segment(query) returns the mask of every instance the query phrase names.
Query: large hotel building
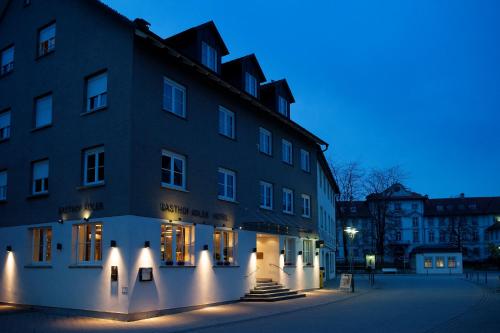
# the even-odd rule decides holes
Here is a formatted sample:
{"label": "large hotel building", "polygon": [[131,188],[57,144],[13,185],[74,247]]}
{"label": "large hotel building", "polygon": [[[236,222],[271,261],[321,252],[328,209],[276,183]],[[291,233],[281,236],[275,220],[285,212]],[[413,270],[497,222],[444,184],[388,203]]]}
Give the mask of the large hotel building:
{"label": "large hotel building", "polygon": [[335,272],[335,197],[338,190],[323,153],[328,144],[290,119],[290,105],[295,101],[286,79],[267,80],[254,54],[223,62],[229,51],[212,21],[167,38],[154,34],[145,19],[130,20],[96,0],[2,0],[0,10],[0,302],[106,313],[126,320],[172,311],[238,300],[280,299],[301,296],[300,291],[319,287],[321,277],[332,278]]}

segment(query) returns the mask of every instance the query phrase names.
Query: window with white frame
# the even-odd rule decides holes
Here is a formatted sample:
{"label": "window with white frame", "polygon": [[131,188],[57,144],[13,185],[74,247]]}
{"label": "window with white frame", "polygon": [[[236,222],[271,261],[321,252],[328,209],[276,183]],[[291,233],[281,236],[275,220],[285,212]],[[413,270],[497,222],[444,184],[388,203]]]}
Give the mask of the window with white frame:
{"label": "window with white frame", "polygon": [[166,265],[177,265],[179,266],[194,265],[194,252],[193,248],[194,244],[194,236],[193,227],[189,226],[166,224],[162,224],[161,229],[161,260]]}
{"label": "window with white frame", "polygon": [[34,121],[35,123],[33,127],[38,128],[52,124],[52,94],[40,97],[35,100],[35,117]]}
{"label": "window with white frame", "polygon": [[40,228],[32,228],[32,263],[51,263],[52,237],[52,229],[47,227]]}
{"label": "window with white frame", "polygon": [[424,268],[433,268],[433,258],[431,257],[424,257]]}
{"label": "window with white frame", "polygon": [[48,181],[49,179],[49,160],[41,160],[43,161],[33,162],[32,165],[32,194],[39,194],[48,193],[49,185]]}
{"label": "window with white frame", "polygon": [[245,91],[251,95],[255,97],[257,97],[257,79],[251,74],[247,72],[245,74]]}
{"label": "window with white frame", "polygon": [[0,141],[10,138],[11,117],[11,113],[10,111],[0,112]]}
{"label": "window with white frame", "polygon": [[314,255],[314,241],[312,240],[303,240],[303,264],[306,266],[311,266],[313,265]]}
{"label": "window with white frame", "polygon": [[233,112],[221,106],[219,106],[219,133],[230,138],[235,138],[235,116]]}
{"label": "window with white frame", "polygon": [[456,258],[455,256],[451,256],[449,257],[448,258],[448,264],[447,262],[448,268],[455,268],[457,267],[457,263]]}
{"label": "window with white frame", "polygon": [[102,241],[103,225],[100,223],[87,223],[74,226],[75,244],[76,261],[81,264],[98,263],[102,261]]}
{"label": "window with white frame", "polygon": [[295,265],[296,261],[296,239],[292,237],[286,237],[284,240],[284,264],[287,266]]}
{"label": "window with white frame", "polygon": [[214,240],[213,247],[214,245],[213,255],[214,261],[216,265],[236,265],[236,258],[235,258],[237,239],[236,241],[237,234],[233,231],[218,229],[214,230]]}
{"label": "window with white frame", "polygon": [[2,50],[0,58],[0,76],[4,75],[10,72],[14,69],[14,46],[11,46],[7,48],[3,50]]}
{"label": "window with white frame", "polygon": [[288,117],[288,101],[284,98],[282,96],[278,96],[278,112],[283,115],[287,117]]}
{"label": "window with white frame", "polygon": [[218,168],[218,198],[224,200],[235,201],[236,197],[236,177],[235,172],[222,168]]}
{"label": "window with white frame", "polygon": [[52,24],[39,30],[38,37],[38,56],[42,56],[51,52],[55,50],[56,27],[55,23]]}
{"label": "window with white frame", "polygon": [[164,150],[162,151],[161,170],[161,186],[177,189],[186,189],[186,161],[185,156],[174,153],[169,151]]}
{"label": "window with white frame", "polygon": [[291,189],[283,188],[282,199],[282,208],[284,213],[293,214],[293,192]]}
{"label": "window with white frame", "polygon": [[0,201],[8,200],[7,199],[7,194],[8,178],[8,174],[7,170],[2,170],[4,171],[0,171]]}
{"label": "window with white frame", "polygon": [[286,163],[291,165],[293,162],[293,148],[292,143],[284,139],[282,139],[282,161]]}
{"label": "window with white frame", "polygon": [[217,72],[218,59],[217,58],[217,50],[213,47],[209,45],[205,42],[202,42],[202,64],[204,65],[213,71]]}
{"label": "window with white frame", "polygon": [[310,156],[309,152],[303,149],[301,149],[301,168],[303,171],[310,172]]}
{"label": "window with white frame", "polygon": [[309,195],[303,194],[301,195],[302,201],[302,216],[305,217],[311,217],[311,200]]}
{"label": "window with white frame", "polygon": [[87,95],[86,102],[87,100],[86,112],[90,112],[98,110],[107,107],[107,86],[108,76],[107,72],[106,72],[87,78]]}
{"label": "window with white frame", "polygon": [[185,87],[165,77],[164,76],[163,99],[163,109],[181,117],[186,117],[186,91]]}
{"label": "window with white frame", "polygon": [[89,149],[83,151],[83,184],[84,186],[100,184],[104,183],[104,168],[105,156],[104,147],[99,147],[95,148]]}
{"label": "window with white frame", "polygon": [[259,128],[259,148],[260,152],[261,152],[268,155],[272,155],[272,136],[271,132],[263,128]]}
{"label": "window with white frame", "polygon": [[267,182],[261,181],[260,182],[260,207],[266,209],[272,210],[273,208],[273,184]]}

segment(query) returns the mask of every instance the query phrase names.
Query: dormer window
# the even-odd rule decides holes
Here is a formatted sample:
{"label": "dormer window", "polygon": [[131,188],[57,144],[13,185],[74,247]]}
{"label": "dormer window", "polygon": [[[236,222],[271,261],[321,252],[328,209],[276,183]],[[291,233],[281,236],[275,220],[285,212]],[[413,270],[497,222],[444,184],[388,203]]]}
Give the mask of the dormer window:
{"label": "dormer window", "polygon": [[288,117],[288,103],[286,99],[281,96],[278,96],[278,109],[279,113],[287,117]]}
{"label": "dormer window", "polygon": [[254,76],[247,72],[245,74],[245,91],[251,95],[255,97],[257,97],[257,80]]}
{"label": "dormer window", "polygon": [[202,64],[209,68],[210,69],[215,72],[217,72],[218,59],[217,58],[217,50],[211,46],[204,42],[202,42]]}

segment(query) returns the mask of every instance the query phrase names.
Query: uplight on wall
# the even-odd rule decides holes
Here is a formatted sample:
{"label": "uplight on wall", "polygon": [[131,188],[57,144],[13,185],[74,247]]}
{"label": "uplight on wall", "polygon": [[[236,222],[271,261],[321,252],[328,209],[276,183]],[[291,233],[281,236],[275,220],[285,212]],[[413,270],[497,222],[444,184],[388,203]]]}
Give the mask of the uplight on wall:
{"label": "uplight on wall", "polygon": [[111,240],[110,243],[110,247],[113,248],[117,247],[117,243],[116,240]]}
{"label": "uplight on wall", "polygon": [[6,247],[6,251],[8,252],[12,252],[12,246],[11,245],[7,245]]}
{"label": "uplight on wall", "polygon": [[144,248],[150,248],[150,241],[145,241],[144,244]]}
{"label": "uplight on wall", "polygon": [[207,251],[208,250],[208,246],[206,243],[203,247],[203,250]]}
{"label": "uplight on wall", "polygon": [[303,252],[302,251],[298,251],[298,254],[299,256],[303,254]]}

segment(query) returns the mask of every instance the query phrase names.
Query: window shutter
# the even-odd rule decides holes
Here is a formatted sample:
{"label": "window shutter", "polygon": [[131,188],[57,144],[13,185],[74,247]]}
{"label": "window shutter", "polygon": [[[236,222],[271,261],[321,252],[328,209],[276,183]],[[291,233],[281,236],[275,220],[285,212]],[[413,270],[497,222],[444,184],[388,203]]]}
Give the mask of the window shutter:
{"label": "window shutter", "polygon": [[164,106],[163,104],[164,109],[171,111],[173,111],[172,105],[173,106],[172,100],[173,92],[173,86],[167,82],[165,80],[164,85],[164,93],[163,100]]}
{"label": "window shutter", "polygon": [[56,31],[56,26],[57,25],[53,24],[48,27],[45,28],[40,31],[40,42],[42,42],[50,39],[55,37]]}
{"label": "window shutter", "polygon": [[34,164],[33,177],[34,180],[46,178],[48,178],[49,170],[49,162],[47,161],[42,161]]}
{"label": "window shutter", "polygon": [[36,105],[36,120],[35,127],[38,127],[46,125],[51,123],[52,121],[52,97],[51,95],[49,96],[43,97],[37,100]]}
{"label": "window shutter", "polygon": [[0,115],[0,128],[2,128],[10,126],[10,121],[11,115],[10,117],[10,112],[6,112],[1,114]]}
{"label": "window shutter", "polygon": [[10,63],[14,61],[14,47],[10,47],[10,48],[2,52],[1,63],[3,65],[9,64]]}
{"label": "window shutter", "polygon": [[107,73],[104,73],[97,76],[88,79],[87,88],[87,98],[94,97],[92,96],[97,96],[107,91]]}

